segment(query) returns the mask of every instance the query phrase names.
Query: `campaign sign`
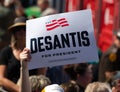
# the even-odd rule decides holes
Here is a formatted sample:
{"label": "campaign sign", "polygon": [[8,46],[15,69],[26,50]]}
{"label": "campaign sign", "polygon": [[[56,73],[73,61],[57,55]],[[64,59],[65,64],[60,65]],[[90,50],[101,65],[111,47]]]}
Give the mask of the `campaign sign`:
{"label": "campaign sign", "polygon": [[98,61],[98,53],[96,45],[96,43],[94,35],[94,31],[93,27],[91,10],[89,9],[87,10],[77,11],[73,12],[57,14],[43,17],[30,20],[27,21],[26,42],[26,47],[30,49],[31,50],[32,58],[31,62],[29,64],[29,69],[39,68],[42,67],[53,66],[69,64],[73,64],[82,62],[97,61]]}

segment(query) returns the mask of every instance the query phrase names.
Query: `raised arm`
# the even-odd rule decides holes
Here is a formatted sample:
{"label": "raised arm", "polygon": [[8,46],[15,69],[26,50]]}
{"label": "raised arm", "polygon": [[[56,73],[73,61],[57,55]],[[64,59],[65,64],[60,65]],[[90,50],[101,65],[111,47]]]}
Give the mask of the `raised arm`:
{"label": "raised arm", "polygon": [[21,63],[20,76],[19,84],[20,86],[20,92],[31,92],[31,90],[29,78],[28,66],[27,66],[29,61],[30,61],[31,58],[29,49],[27,49],[25,48],[20,54]]}

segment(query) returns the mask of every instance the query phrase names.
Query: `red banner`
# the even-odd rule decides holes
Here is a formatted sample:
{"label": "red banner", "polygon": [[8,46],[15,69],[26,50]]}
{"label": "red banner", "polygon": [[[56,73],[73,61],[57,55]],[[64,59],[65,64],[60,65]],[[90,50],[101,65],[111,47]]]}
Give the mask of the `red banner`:
{"label": "red banner", "polygon": [[112,0],[103,0],[102,7],[102,17],[103,15],[102,22],[101,21],[102,25],[101,31],[99,37],[98,44],[102,51],[105,51],[109,48],[113,41],[113,36],[112,38],[113,34],[113,30],[114,18],[114,1]]}
{"label": "red banner", "polygon": [[[113,41],[112,38],[113,34],[113,30],[114,26],[118,26],[113,24],[115,24],[114,22],[115,18],[114,20],[114,14],[118,15],[117,12],[115,14],[114,8],[115,4],[113,3],[116,1],[112,0],[102,0],[101,2],[97,0],[83,0],[83,6],[82,9],[86,9],[90,8],[92,10],[92,14],[93,22],[95,29],[94,27],[95,31],[95,35],[97,36],[98,46],[102,51],[106,51],[109,48]],[[66,0],[66,11],[72,11],[79,10],[79,5],[80,7],[81,3],[82,0]],[[100,14],[97,14],[98,13]]]}
{"label": "red banner", "polygon": [[72,11],[74,11],[79,10],[80,2],[80,0],[66,0],[66,10],[67,12]]}

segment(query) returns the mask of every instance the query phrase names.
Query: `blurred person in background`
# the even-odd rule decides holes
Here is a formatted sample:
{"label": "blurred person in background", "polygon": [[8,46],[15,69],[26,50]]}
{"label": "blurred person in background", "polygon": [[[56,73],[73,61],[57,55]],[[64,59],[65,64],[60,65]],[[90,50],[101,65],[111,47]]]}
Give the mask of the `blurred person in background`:
{"label": "blurred person in background", "polygon": [[63,69],[64,73],[65,76],[66,74],[66,82],[69,82],[76,83],[76,77],[77,75],[74,69],[75,68],[75,64],[71,64],[67,65],[64,65]]}
{"label": "blurred person in background", "polygon": [[37,0],[37,4],[40,9],[41,13],[41,17],[44,16],[55,14],[57,13],[57,11],[51,7],[50,8],[49,0]]}
{"label": "blurred person in background", "polygon": [[[20,54],[24,48],[25,47],[26,29],[26,18],[24,17],[17,17],[15,20],[13,25],[8,28],[9,34],[11,34],[11,41],[9,46],[7,46],[1,50],[0,57],[0,86],[4,89],[10,92],[18,92],[19,86],[17,85],[16,84],[20,76]],[[45,75],[46,71],[46,68],[39,70],[39,74],[37,70],[37,69],[30,70],[29,73],[30,75],[41,74]]]}
{"label": "blurred person in background", "polygon": [[19,0],[4,0],[4,6],[10,9],[15,12],[15,7],[18,6],[22,6],[21,1]]}
{"label": "blurred person in background", "polygon": [[64,90],[66,92],[81,92],[79,91],[80,89],[76,81],[76,75],[77,77],[75,70],[74,72],[75,64],[70,64],[68,65],[64,65],[64,69],[63,67],[65,73],[63,74],[66,75],[67,79],[67,81],[62,83],[61,86]]}
{"label": "blurred person in background", "polygon": [[98,82],[94,82],[89,84],[88,85],[85,90],[85,92],[112,92],[111,88],[110,87],[107,83]]}
{"label": "blurred person in background", "polygon": [[68,83],[63,83],[60,85],[64,90],[64,92],[81,92],[78,90],[80,90],[78,85],[74,82],[66,82]]}
{"label": "blurred person in background", "polygon": [[38,0],[20,0],[24,8],[26,8],[36,5],[36,1]]}
{"label": "blurred person in background", "polygon": [[6,32],[8,27],[13,24],[14,18],[15,18],[15,14],[14,11],[13,11],[9,8],[4,5],[5,0],[4,2],[4,0],[0,0],[0,50],[6,45],[8,45],[10,40],[9,41],[10,37],[9,34]]}
{"label": "blurred person in background", "polygon": [[64,92],[64,89],[60,86],[57,84],[51,84],[53,85],[49,85],[44,88],[41,92]]}
{"label": "blurred person in background", "polygon": [[7,7],[11,9],[12,10],[14,10],[15,4],[16,3],[20,1],[18,0],[4,0],[4,4],[6,8]]}
{"label": "blurred person in background", "polygon": [[81,64],[77,64],[75,67],[76,77],[76,82],[78,85],[80,89],[80,91],[78,92],[84,92],[84,91],[88,84],[92,82],[92,78],[93,78],[92,74],[92,70],[90,66],[86,63],[79,63]]}
{"label": "blurred person in background", "polygon": [[111,84],[112,92],[120,92],[120,71],[115,71],[111,77],[109,82],[110,86]]}
{"label": "blurred person in background", "polygon": [[67,65],[65,66],[64,69],[66,73],[69,77],[69,81],[65,83],[61,84],[62,85],[66,85],[68,82],[69,85],[73,85],[72,88],[74,86],[76,90],[75,92],[78,92],[79,89],[79,92],[84,92],[85,89],[88,84],[92,82],[92,78],[93,78],[92,74],[92,70],[90,65],[86,63],[79,63],[81,64],[77,64]]}
{"label": "blurred person in background", "polygon": [[112,76],[114,72],[120,70],[120,30],[118,31],[116,31],[113,38],[114,38],[114,41],[112,46],[104,53],[103,53],[102,57],[100,61],[99,68],[99,81],[106,82],[104,81],[108,82],[111,77]]}
{"label": "blurred person in background", "polygon": [[23,17],[21,16],[26,17],[24,7],[23,8],[22,4],[20,0],[5,0],[5,2],[4,3],[6,7],[8,7],[15,12],[15,16],[18,17]]}
{"label": "blurred person in background", "polygon": [[10,40],[10,36],[8,32],[6,32],[8,27],[13,24],[13,22],[16,16],[17,17],[25,16],[24,10],[22,6],[20,1],[18,0],[1,0],[0,3],[0,13],[1,11],[0,16],[0,42],[1,46],[0,44],[0,50],[5,46],[9,44]]}
{"label": "blurred person in background", "polygon": [[21,16],[26,17],[27,17],[25,13],[25,11],[21,3],[17,3],[15,6],[15,13],[17,17],[23,17]]}
{"label": "blurred person in background", "polygon": [[16,84],[20,76],[20,56],[19,56],[22,50],[24,49],[25,45],[25,39],[26,23],[26,18],[24,17],[20,17],[16,18],[13,25],[8,28],[8,30],[11,35],[11,41],[9,46],[7,46],[1,50],[0,59],[0,86],[4,88],[2,89],[4,89],[10,92],[19,92],[19,86],[17,85]]}
{"label": "blurred person in background", "polygon": [[21,17],[22,16],[26,17],[24,10],[24,9],[20,0],[5,0],[4,3],[5,6],[9,8],[15,12],[15,16],[17,17]]}
{"label": "blurred person in background", "polygon": [[31,87],[32,91],[33,92],[41,92],[43,88],[51,84],[51,82],[49,78],[43,75],[33,75],[29,77]]}
{"label": "blurred person in background", "polygon": [[120,92],[120,78],[115,80],[114,79],[114,83],[112,87],[112,92]]}
{"label": "blurred person in background", "polygon": [[63,66],[55,66],[53,67],[48,67],[46,72],[46,76],[49,77],[50,81],[51,79],[52,84],[56,84],[54,83],[60,84],[66,81],[65,80],[64,78],[65,78],[63,71]]}

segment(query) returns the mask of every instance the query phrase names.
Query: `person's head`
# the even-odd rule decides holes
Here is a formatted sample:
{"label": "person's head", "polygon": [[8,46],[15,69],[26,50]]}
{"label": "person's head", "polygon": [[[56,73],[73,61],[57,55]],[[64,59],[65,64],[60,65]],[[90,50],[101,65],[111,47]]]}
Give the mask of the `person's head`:
{"label": "person's head", "polygon": [[13,8],[16,0],[4,0],[4,6],[9,8]]}
{"label": "person's head", "polygon": [[112,86],[112,92],[120,92],[120,79],[116,79],[115,81],[114,79],[114,84]]}
{"label": "person's head", "polygon": [[70,65],[65,65],[64,68],[65,73],[67,74],[71,81],[72,80],[76,80],[76,72],[74,70],[75,65],[73,64],[68,64]]}
{"label": "person's head", "polygon": [[20,17],[25,16],[24,7],[23,9],[22,5],[16,5],[15,8],[15,13],[17,17]]}
{"label": "person's head", "polygon": [[37,4],[38,6],[41,10],[42,11],[43,11],[47,8],[49,7],[49,1],[47,0],[37,0]]}
{"label": "person's head", "polygon": [[115,71],[112,77],[111,78],[111,83],[110,83],[112,87],[113,92],[120,92],[120,71]]}
{"label": "person's head", "polygon": [[63,88],[57,84],[51,84],[53,85],[49,85],[45,87],[42,91],[43,92],[64,92]]}
{"label": "person's head", "polygon": [[115,47],[116,45],[119,49],[120,47],[120,30],[119,30],[115,32],[114,37],[114,41]]}
{"label": "person's head", "polygon": [[64,83],[60,85],[64,90],[64,92],[79,92],[80,90],[79,86],[75,83],[69,82],[65,83]]}
{"label": "person's head", "polygon": [[29,78],[31,86],[32,92],[41,92],[42,89],[48,85],[52,84],[51,83],[51,81],[49,80],[50,79],[43,75],[36,75],[38,76],[34,75],[32,76],[29,77]]}
{"label": "person's head", "polygon": [[78,64],[75,68],[75,72],[77,73],[77,83],[84,88],[91,82],[92,82],[92,76],[93,78],[92,74],[92,70],[90,66],[86,63],[80,63],[82,64]]}
{"label": "person's head", "polygon": [[25,40],[26,26],[26,18],[24,17],[17,17],[14,22],[14,24],[9,27],[8,30],[11,34],[11,47],[17,49],[23,49],[25,46]]}
{"label": "person's head", "polygon": [[88,85],[85,90],[85,92],[112,92],[110,86],[108,84],[99,82],[95,82],[88,84]]}

